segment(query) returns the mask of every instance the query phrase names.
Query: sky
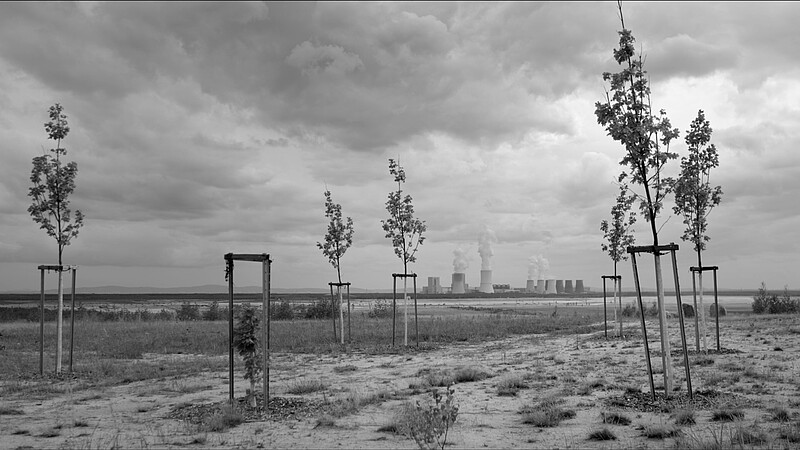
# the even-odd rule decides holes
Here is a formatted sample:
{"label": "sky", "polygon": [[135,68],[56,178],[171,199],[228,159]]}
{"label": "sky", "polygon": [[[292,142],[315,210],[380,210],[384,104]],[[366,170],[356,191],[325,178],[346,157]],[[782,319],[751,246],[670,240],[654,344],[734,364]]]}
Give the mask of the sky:
{"label": "sky", "polygon": [[[492,269],[492,282],[524,288],[532,260],[549,266],[535,277],[581,280],[593,289],[602,289],[601,275],[613,274],[613,262],[601,249],[600,221],[611,217],[624,150],[597,122],[594,104],[606,97],[602,74],[619,70],[612,56],[621,27],[617,2],[242,2],[1,2],[0,15],[0,292],[38,290],[40,264],[57,264],[57,244],[28,214],[31,160],[55,147],[43,128],[50,105],[61,103],[72,131],[62,143],[79,168],[70,207],[85,214],[85,226],[64,252],[64,264],[79,266],[78,286],[172,287],[224,283],[224,253],[269,253],[273,288],[327,288],[337,273],[317,246],[326,236],[325,189],[355,223],[354,243],[341,258],[342,278],[358,289],[392,289],[392,275],[404,268],[382,228],[388,194],[397,187],[389,172],[388,159],[398,159],[408,178],[402,188],[428,229],[411,270],[418,274],[418,289],[434,276],[447,288],[456,264],[463,268],[468,285],[478,286],[482,266]],[[775,290],[798,287],[800,211],[800,2],[623,2],[624,24],[632,31],[650,78],[653,110],[663,110],[681,134],[670,149],[686,157],[685,131],[701,109],[710,123],[720,163],[711,173],[711,184],[723,187],[722,202],[709,214],[709,241],[702,265],[717,265],[720,288],[755,289],[763,282]],[[681,287],[691,286],[689,267],[698,264],[691,244],[680,240],[684,226],[670,195],[658,223],[660,243],[678,243],[677,261]],[[234,268],[237,286],[260,285],[260,264],[239,261]],[[638,260],[643,285],[652,285],[653,258],[643,254]],[[652,235],[642,218],[634,230],[637,245],[652,245]],[[629,260],[618,265],[625,286],[632,280]],[[673,287],[670,260],[665,259],[666,287]],[[664,175],[678,175],[678,160],[669,162]]]}

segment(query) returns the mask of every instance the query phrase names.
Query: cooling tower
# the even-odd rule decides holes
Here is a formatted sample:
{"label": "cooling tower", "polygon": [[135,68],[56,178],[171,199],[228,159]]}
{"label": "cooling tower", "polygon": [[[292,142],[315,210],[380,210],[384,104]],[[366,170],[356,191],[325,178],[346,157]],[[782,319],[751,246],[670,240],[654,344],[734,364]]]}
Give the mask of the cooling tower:
{"label": "cooling tower", "polygon": [[545,290],[545,294],[557,294],[556,285],[556,280],[552,279],[548,279],[547,281],[546,279]]}
{"label": "cooling tower", "polygon": [[556,283],[556,293],[560,294],[563,293],[564,293],[564,280],[557,280]]}
{"label": "cooling tower", "polygon": [[584,293],[585,291],[583,280],[576,280],[575,283],[576,283],[575,288],[575,293]]}
{"label": "cooling tower", "polygon": [[565,293],[572,294],[570,293],[574,293],[573,280],[565,280],[565,288],[564,286]]}
{"label": "cooling tower", "polygon": [[532,293],[535,292],[535,282],[536,281],[528,279],[526,283],[526,287],[525,291],[528,293]]}
{"label": "cooling tower", "polygon": [[466,293],[465,278],[465,273],[452,273],[452,279],[451,292],[454,294],[462,294]]}
{"label": "cooling tower", "polygon": [[541,279],[539,279],[538,281],[537,279],[536,293],[539,294],[544,294],[545,292],[545,280]]}
{"label": "cooling tower", "polygon": [[486,293],[494,293],[492,282],[492,270],[481,270],[480,275],[480,281],[479,292]]}

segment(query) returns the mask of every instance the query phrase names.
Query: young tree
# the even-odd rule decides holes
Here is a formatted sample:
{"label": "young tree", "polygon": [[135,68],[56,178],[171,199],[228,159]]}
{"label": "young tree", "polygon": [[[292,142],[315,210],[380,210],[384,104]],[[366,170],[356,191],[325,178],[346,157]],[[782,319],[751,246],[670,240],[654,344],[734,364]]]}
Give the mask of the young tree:
{"label": "young tree", "polygon": [[608,253],[614,263],[614,289],[615,317],[619,330],[619,336],[622,338],[621,295],[618,295],[617,266],[619,261],[628,259],[626,249],[634,244],[634,237],[630,232],[636,221],[635,213],[630,210],[635,200],[634,196],[628,194],[627,185],[621,184],[619,193],[616,200],[616,204],[611,208],[611,222],[603,220],[600,227],[606,241],[601,246],[602,250]]}
{"label": "young tree", "polygon": [[[330,191],[326,190],[324,194],[326,199],[325,206],[326,208],[325,217],[330,220],[325,238],[325,243],[316,242],[318,246],[329,261],[337,271],[338,282],[341,284],[342,280],[340,266],[340,259],[351,245],[354,232],[352,217],[347,217],[346,221],[343,220],[341,209],[341,205],[333,202]],[[340,285],[338,288],[338,296],[340,319],[341,342],[344,343],[344,334],[342,304],[342,291]]]}
{"label": "young tree", "polygon": [[[381,221],[383,229],[386,233],[385,237],[392,240],[395,254],[403,261],[404,275],[408,276],[408,264],[416,261],[416,251],[426,238],[422,235],[426,230],[426,223],[414,217],[414,209],[411,195],[403,195],[402,185],[407,180],[403,167],[393,159],[389,159],[389,171],[398,186],[397,190],[389,193],[386,208],[390,215],[390,219]],[[408,317],[407,278],[404,277],[403,287],[405,328],[404,335],[404,345],[408,345]]]}
{"label": "young tree", "polygon": [[[719,165],[719,160],[715,144],[710,144],[712,130],[702,110],[699,110],[696,119],[692,122],[685,139],[689,152],[688,157],[681,158],[681,172],[675,183],[675,205],[672,211],[683,216],[683,223],[687,226],[681,239],[692,243],[697,256],[698,267],[702,268],[702,252],[710,238],[706,233],[707,227],[707,218],[713,208],[721,202],[722,190],[720,186],[711,187],[710,180],[710,171]],[[698,303],[695,307],[700,319],[700,333],[703,338],[703,350],[707,351],[706,320],[705,308],[703,302],[703,283],[702,270],[698,273],[699,283],[699,294]]]}
{"label": "young tree", "polygon": [[250,381],[250,388],[248,392],[248,398],[250,406],[256,408],[255,385],[263,369],[261,347],[258,339],[260,326],[260,319],[256,310],[248,305],[240,310],[238,320],[234,334],[234,345],[240,355],[243,359],[245,364],[244,374],[244,378]]}
{"label": "young tree", "polygon": [[[78,233],[83,224],[84,216],[78,209],[73,216],[69,206],[69,197],[75,189],[75,180],[78,170],[77,164],[73,162],[66,163],[61,160],[68,152],[60,145],[70,131],[66,116],[61,105],[57,103],[49,108],[50,121],[44,124],[49,139],[56,141],[56,148],[50,150],[51,154],[33,157],[33,166],[30,179],[33,185],[29,190],[28,196],[33,200],[28,210],[34,221],[52,237],[56,240],[58,247],[58,265],[62,266],[62,258],[64,249]],[[58,278],[58,299],[56,373],[62,373],[63,292],[63,272],[59,269]]]}
{"label": "young tree", "polygon": [[[622,29],[619,33],[619,46],[613,53],[615,60],[622,67],[619,73],[603,72],[603,79],[610,83],[611,93],[607,91],[605,101],[596,103],[595,113],[599,124],[604,126],[609,136],[624,146],[625,154],[619,164],[628,168],[619,175],[619,182],[629,180],[642,189],[636,194],[640,201],[640,211],[650,225],[654,246],[659,247],[657,218],[663,207],[663,200],[671,192],[673,181],[661,175],[667,162],[677,158],[677,154],[669,152],[669,145],[679,134],[678,129],[673,129],[663,109],[656,114],[652,111],[649,84],[641,55],[636,56],[633,33],[625,27],[621,4],[619,10]],[[654,251],[654,258],[663,368],[665,389],[668,396],[672,392],[673,374],[667,328],[660,254]]]}

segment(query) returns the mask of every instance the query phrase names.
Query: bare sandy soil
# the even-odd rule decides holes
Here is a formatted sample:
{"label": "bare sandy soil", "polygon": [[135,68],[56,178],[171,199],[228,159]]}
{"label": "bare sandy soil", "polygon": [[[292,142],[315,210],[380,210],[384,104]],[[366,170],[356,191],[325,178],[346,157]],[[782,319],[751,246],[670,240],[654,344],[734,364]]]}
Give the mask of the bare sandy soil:
{"label": "bare sandy soil", "polygon": [[[634,321],[625,324],[626,339],[596,333],[581,335],[528,335],[481,343],[459,343],[422,351],[410,350],[393,354],[302,354],[272,353],[271,387],[274,405],[284,405],[267,418],[251,414],[246,422],[220,432],[208,431],[189,419],[200,419],[203,411],[219,411],[228,398],[227,372],[201,373],[188,377],[133,383],[96,390],[83,390],[43,400],[27,400],[23,394],[1,399],[0,448],[418,448],[412,438],[379,429],[394,422],[404,404],[431,398],[425,379],[430,375],[469,368],[487,373],[488,378],[454,384],[458,416],[448,439],[448,448],[705,448],[718,443],[720,447],[791,448],[800,447],[798,353],[800,341],[800,318],[793,316],[736,316],[722,319],[722,352],[717,353],[712,321],[707,339],[711,350],[707,355],[694,352],[694,330],[687,320],[694,402],[688,401],[677,321],[669,322],[676,382],[681,388],[664,401],[662,375],[655,374],[658,402],[651,399],[640,329]],[[550,398],[560,399],[562,409],[575,413],[554,426],[543,427],[527,422],[522,410],[542,410],[541,401]],[[660,372],[657,323],[647,322],[654,367]],[[514,395],[502,395],[498,388],[511,379],[524,380],[524,387]],[[695,424],[676,424],[676,415],[687,409],[694,411]],[[589,440],[590,434],[606,428],[615,440]],[[244,398],[246,383],[237,373],[235,397]],[[317,384],[322,388],[305,394],[288,394],[292,389]],[[744,414],[732,421],[714,420],[725,410]],[[628,418],[630,424],[604,423],[604,415]],[[192,355],[149,355],[153,358],[181,358],[191,365]],[[352,413],[343,412],[342,404],[359,404]]]}

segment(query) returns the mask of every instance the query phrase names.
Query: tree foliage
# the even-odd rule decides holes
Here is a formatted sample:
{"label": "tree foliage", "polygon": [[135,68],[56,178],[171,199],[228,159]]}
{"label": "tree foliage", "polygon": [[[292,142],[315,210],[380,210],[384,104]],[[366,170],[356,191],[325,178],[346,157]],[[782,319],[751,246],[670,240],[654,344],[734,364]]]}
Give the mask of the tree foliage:
{"label": "tree foliage", "polygon": [[694,250],[698,253],[705,249],[706,244],[711,239],[707,234],[707,218],[713,208],[721,202],[722,190],[720,186],[712,187],[710,183],[710,170],[719,166],[719,159],[715,144],[710,144],[712,131],[710,124],[706,119],[703,111],[699,109],[697,117],[693,120],[685,138],[689,152],[688,157],[681,158],[681,172],[675,183],[675,204],[673,211],[677,214],[682,215],[686,228],[682,236],[682,240],[694,243]]}
{"label": "tree foliage", "polygon": [[622,69],[617,73],[603,72],[603,80],[610,83],[611,92],[606,91],[606,102],[596,102],[595,113],[599,124],[605,127],[608,135],[624,146],[626,152],[619,164],[628,168],[619,175],[618,181],[622,183],[629,179],[634,184],[640,185],[644,192],[636,195],[640,200],[640,210],[650,224],[657,243],[657,230],[655,221],[663,206],[663,200],[671,192],[673,184],[671,179],[662,175],[663,168],[668,161],[677,158],[677,154],[669,151],[670,142],[679,136],[678,130],[672,127],[664,109],[654,115],[651,106],[651,91],[641,55],[636,55],[634,47],[635,38],[630,30],[625,29],[623,20],[623,30],[619,32],[619,48],[614,50],[614,58]]}
{"label": "tree foliage", "polygon": [[627,185],[620,185],[620,192],[617,197],[616,203],[611,210],[611,223],[607,220],[602,220],[600,228],[603,232],[605,241],[601,246],[602,250],[608,253],[612,260],[615,264],[623,260],[627,260],[627,254],[626,249],[634,244],[634,236],[631,234],[632,228],[636,221],[636,215],[630,211],[635,198],[627,193]]}
{"label": "tree foliage", "polygon": [[352,244],[354,232],[353,221],[351,217],[347,217],[346,222],[343,218],[341,205],[333,202],[330,190],[326,190],[324,194],[326,199],[325,205],[326,209],[325,216],[329,221],[324,243],[317,242],[318,247],[329,260],[333,267],[336,268],[339,282],[341,283],[340,259]]}
{"label": "tree foliage", "polygon": [[427,228],[425,222],[414,217],[414,209],[411,195],[403,195],[402,185],[407,180],[403,167],[393,159],[389,159],[389,171],[398,186],[397,190],[389,193],[386,208],[390,215],[389,220],[381,220],[383,229],[386,233],[385,237],[392,240],[395,253],[403,262],[407,274],[407,264],[416,262],[416,252],[425,239],[423,235]]}
{"label": "tree foliage", "polygon": [[252,406],[255,406],[255,385],[263,369],[261,346],[259,340],[260,319],[255,309],[249,306],[240,309],[238,320],[235,328],[233,341],[235,349],[243,359],[245,364],[244,373],[244,378],[249,380],[251,386],[249,399]]}
{"label": "tree foliage", "polygon": [[84,216],[80,210],[75,211],[74,218],[69,207],[70,203],[69,198],[75,188],[75,180],[78,170],[77,163],[73,162],[64,163],[61,158],[66,156],[67,150],[60,145],[70,131],[66,116],[61,105],[57,103],[49,108],[50,121],[44,124],[49,139],[56,141],[56,147],[49,150],[52,154],[45,154],[33,158],[33,166],[30,179],[33,185],[29,190],[28,196],[32,199],[32,203],[28,210],[34,221],[52,237],[57,241],[59,265],[62,265],[62,256],[64,247],[68,246],[73,238],[77,237],[79,230],[83,226]]}

